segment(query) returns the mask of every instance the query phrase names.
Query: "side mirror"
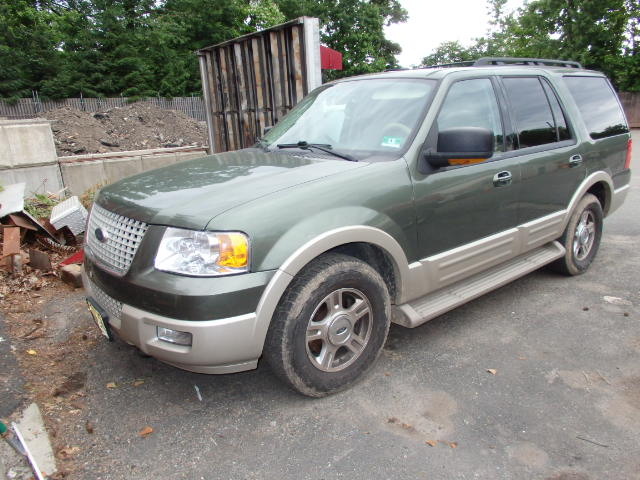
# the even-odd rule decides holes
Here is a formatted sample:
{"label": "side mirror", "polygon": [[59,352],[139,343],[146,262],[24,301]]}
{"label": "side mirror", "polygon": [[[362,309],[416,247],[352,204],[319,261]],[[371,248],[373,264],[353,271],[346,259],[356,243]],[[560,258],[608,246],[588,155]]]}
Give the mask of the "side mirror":
{"label": "side mirror", "polygon": [[493,155],[494,143],[494,133],[485,128],[473,127],[461,127],[457,128],[446,129],[439,132],[437,143],[437,152],[427,151],[424,156],[431,166],[435,168],[440,168],[455,165],[463,165],[484,162]]}
{"label": "side mirror", "polygon": [[273,127],[274,126],[267,126],[263,128],[263,136],[269,132]]}

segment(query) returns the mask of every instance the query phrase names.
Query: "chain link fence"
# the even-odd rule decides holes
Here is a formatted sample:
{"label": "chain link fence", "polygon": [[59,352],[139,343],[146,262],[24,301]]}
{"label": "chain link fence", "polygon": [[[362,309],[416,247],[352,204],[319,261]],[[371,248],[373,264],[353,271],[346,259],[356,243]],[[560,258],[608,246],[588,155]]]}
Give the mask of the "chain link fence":
{"label": "chain link fence", "polygon": [[150,104],[162,109],[179,111],[199,121],[207,121],[203,99],[199,97],[180,97],[170,98],[152,97],[134,100],[127,97],[103,98],[70,98],[59,100],[41,100],[35,92],[32,98],[21,98],[14,102],[0,101],[0,119],[21,119],[36,118],[46,112],[63,107],[70,107],[78,110],[90,112],[101,112],[111,108],[127,106],[135,101]]}

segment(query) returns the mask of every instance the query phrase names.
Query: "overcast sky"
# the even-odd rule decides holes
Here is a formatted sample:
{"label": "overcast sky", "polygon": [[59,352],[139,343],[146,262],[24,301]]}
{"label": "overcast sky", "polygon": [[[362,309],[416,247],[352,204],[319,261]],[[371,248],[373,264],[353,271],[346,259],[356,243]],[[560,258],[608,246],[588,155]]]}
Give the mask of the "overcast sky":
{"label": "overcast sky", "polygon": [[[408,11],[409,18],[406,23],[395,24],[385,29],[387,38],[399,44],[402,48],[402,53],[397,57],[401,66],[406,67],[419,64],[423,58],[434,50],[441,42],[457,40],[464,45],[471,44],[473,38],[484,35],[489,27],[489,17],[487,13],[487,3],[483,0],[400,0],[401,5]],[[523,4],[524,0],[509,0],[507,7],[508,11],[516,9]]]}

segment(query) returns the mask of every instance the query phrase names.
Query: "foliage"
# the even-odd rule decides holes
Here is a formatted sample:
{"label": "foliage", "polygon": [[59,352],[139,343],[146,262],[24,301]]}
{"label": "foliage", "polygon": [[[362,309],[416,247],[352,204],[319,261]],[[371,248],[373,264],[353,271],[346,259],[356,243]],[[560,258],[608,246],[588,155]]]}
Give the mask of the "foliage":
{"label": "foliage", "polygon": [[31,197],[24,200],[24,210],[37,219],[42,218],[49,218],[53,207],[60,203],[60,199],[51,195],[34,193],[34,197]]}
{"label": "foliage", "polygon": [[488,0],[492,28],[485,37],[478,38],[470,47],[465,47],[456,42],[444,42],[434,52],[423,59],[423,65],[469,60],[483,56],[505,56],[566,59],[577,60],[587,67],[605,72],[621,90],[640,90],[640,62],[638,54],[640,43],[640,7],[637,0],[533,0],[527,3],[515,13],[504,13],[506,0]]}
{"label": "foliage", "polygon": [[55,16],[52,12],[37,10],[29,0],[0,0],[0,97],[13,98],[31,95],[31,91],[40,87],[43,78],[49,77],[55,70],[58,64],[58,55],[56,49],[60,41],[60,36],[55,25]]}
{"label": "foliage", "polygon": [[319,16],[323,21],[322,38],[326,44],[344,53],[346,70],[342,73],[348,75],[382,70],[396,65],[395,55],[400,51],[399,46],[385,39],[383,25],[404,20],[407,16],[397,0],[67,0],[0,0],[0,96],[6,99],[30,96],[35,89],[45,98],[117,96],[187,96],[200,93],[200,77],[196,50],[303,15]]}

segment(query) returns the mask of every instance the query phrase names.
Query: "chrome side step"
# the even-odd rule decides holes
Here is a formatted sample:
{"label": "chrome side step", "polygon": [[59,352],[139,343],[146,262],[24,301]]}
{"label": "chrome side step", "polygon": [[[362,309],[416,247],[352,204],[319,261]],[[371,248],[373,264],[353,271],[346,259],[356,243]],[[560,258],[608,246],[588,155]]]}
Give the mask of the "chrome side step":
{"label": "chrome side step", "polygon": [[558,241],[553,241],[527,253],[512,259],[492,268],[451,285],[440,289],[410,302],[395,307],[393,322],[409,328],[415,327],[444,313],[470,301],[490,291],[505,285],[513,280],[525,275],[565,255],[565,249]]}

